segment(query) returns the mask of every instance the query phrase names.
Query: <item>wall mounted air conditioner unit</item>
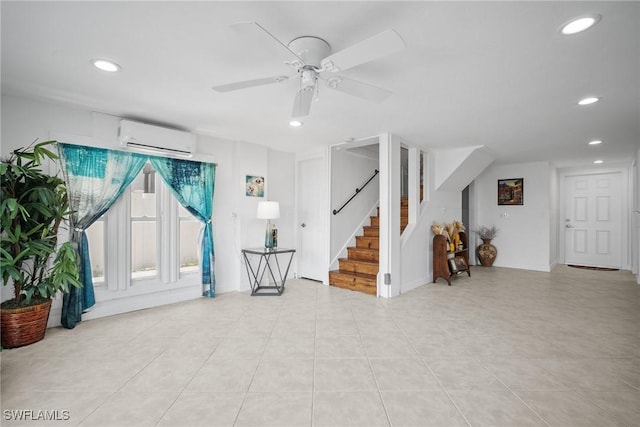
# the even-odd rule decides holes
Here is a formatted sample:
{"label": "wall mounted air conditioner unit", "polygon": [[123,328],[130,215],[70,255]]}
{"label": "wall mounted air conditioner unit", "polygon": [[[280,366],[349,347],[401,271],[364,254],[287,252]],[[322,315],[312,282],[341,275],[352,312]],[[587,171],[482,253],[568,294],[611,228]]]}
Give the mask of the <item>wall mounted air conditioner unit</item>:
{"label": "wall mounted air conditioner unit", "polygon": [[173,129],[152,125],[145,124],[124,119],[120,121],[119,140],[122,147],[130,150],[159,155],[190,158],[195,151],[196,137],[190,133]]}

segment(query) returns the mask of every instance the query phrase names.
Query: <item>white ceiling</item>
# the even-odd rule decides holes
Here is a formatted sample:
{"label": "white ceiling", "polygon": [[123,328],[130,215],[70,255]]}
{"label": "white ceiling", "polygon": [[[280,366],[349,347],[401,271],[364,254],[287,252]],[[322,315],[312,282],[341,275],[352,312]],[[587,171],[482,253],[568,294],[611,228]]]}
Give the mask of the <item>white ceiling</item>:
{"label": "white ceiling", "polygon": [[[629,161],[640,143],[640,3],[636,2],[128,2],[1,2],[2,93],[40,98],[85,106],[97,111],[178,126],[199,133],[263,144],[285,151],[298,151],[389,131],[411,143],[429,148],[487,145],[500,162],[551,161],[560,166],[589,164],[598,157],[606,162]],[[394,91],[392,97],[377,105],[321,86],[320,97],[301,129],[288,127],[297,82],[293,81],[225,93],[214,92],[210,87],[237,81],[292,73],[265,45],[249,44],[228,26],[239,21],[257,21],[285,44],[298,36],[311,35],[324,38],[335,52],[392,27],[405,41],[407,49],[345,71],[342,75]],[[595,12],[603,17],[598,25],[576,36],[561,36],[558,27],[575,17]],[[109,58],[122,65],[122,72],[110,75],[91,67],[90,60],[97,57]],[[601,96],[601,103],[579,108],[575,102],[587,95]],[[591,139],[603,139],[606,143],[596,147],[586,146]]]}

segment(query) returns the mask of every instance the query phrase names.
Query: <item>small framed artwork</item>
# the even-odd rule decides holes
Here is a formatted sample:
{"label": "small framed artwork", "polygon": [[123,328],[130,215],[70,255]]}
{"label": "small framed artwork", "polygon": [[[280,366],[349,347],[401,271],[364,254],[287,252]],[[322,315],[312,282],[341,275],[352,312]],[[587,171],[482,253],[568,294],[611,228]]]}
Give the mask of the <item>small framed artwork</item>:
{"label": "small framed artwork", "polygon": [[498,179],[498,205],[523,205],[524,178],[512,178],[510,179]]}
{"label": "small framed artwork", "polygon": [[264,197],[264,190],[265,182],[264,177],[260,176],[246,175],[245,186],[245,193],[247,197]]}

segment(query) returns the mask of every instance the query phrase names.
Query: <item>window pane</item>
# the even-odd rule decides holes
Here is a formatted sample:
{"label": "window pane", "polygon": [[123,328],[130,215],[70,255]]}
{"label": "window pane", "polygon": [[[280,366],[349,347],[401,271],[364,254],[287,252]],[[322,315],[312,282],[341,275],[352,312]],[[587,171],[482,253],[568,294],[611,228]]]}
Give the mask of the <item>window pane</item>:
{"label": "window pane", "polygon": [[157,184],[155,170],[148,162],[130,186],[131,196],[131,264],[133,279],[152,277],[157,276],[157,209],[155,189]]}
{"label": "window pane", "polygon": [[153,277],[157,275],[156,258],[156,223],[144,221],[132,221],[131,231],[132,235],[131,249],[132,261],[132,279],[140,278]]}
{"label": "window pane", "polygon": [[179,204],[176,199],[176,203],[178,204],[179,215],[180,219],[194,219],[194,218],[189,212],[189,211],[180,204]]}
{"label": "window pane", "polygon": [[424,183],[425,181],[424,176],[425,172],[424,165],[424,152],[421,151],[420,154],[420,167],[419,165],[420,171],[419,170],[420,176],[420,184],[419,197],[420,201],[424,201]]}
{"label": "window pane", "polygon": [[199,250],[199,242],[201,223],[190,215],[188,219],[181,219],[180,222],[179,238],[180,244],[180,272],[185,273],[197,271],[199,270],[199,261],[198,256]]}
{"label": "window pane", "polygon": [[105,279],[105,256],[104,251],[105,245],[104,222],[102,218],[92,224],[86,231],[89,246],[89,250],[92,270],[92,277],[94,285],[100,285],[104,283]]}
{"label": "window pane", "polygon": [[199,272],[199,240],[201,227],[201,223],[186,209],[176,201],[178,204],[178,213],[180,220],[179,238],[180,246],[180,250],[179,254],[180,260],[180,273]]}

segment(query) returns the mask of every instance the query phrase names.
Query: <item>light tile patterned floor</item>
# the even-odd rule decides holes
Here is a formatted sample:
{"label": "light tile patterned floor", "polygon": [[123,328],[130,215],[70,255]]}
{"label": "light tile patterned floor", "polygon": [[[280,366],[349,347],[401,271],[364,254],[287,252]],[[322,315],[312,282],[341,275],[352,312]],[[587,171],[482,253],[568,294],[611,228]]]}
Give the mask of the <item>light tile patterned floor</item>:
{"label": "light tile patterned floor", "polygon": [[[230,294],[84,322],[71,331],[59,328],[49,330],[44,341],[24,348],[2,351],[2,425],[143,427],[224,426],[550,426],[640,426],[640,289],[629,272],[585,271],[562,266],[549,273],[497,268],[472,268],[472,277],[460,276],[450,288],[443,282],[425,285],[389,301],[301,280],[290,280],[282,297],[252,297],[245,293]],[[60,411],[69,411],[70,420],[17,422],[7,410]]]}

